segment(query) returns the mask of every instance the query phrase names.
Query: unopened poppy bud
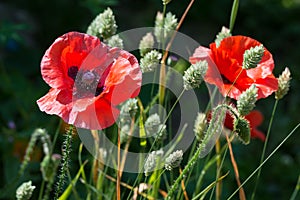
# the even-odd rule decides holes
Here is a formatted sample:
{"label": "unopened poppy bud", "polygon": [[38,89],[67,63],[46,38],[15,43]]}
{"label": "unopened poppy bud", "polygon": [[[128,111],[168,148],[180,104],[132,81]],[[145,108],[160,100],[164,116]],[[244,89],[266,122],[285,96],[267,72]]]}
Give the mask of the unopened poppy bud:
{"label": "unopened poppy bud", "polygon": [[147,53],[153,49],[154,43],[154,38],[151,32],[150,32],[146,34],[141,40],[139,44],[140,55],[143,57]]}
{"label": "unopened poppy bud", "polygon": [[123,44],[123,40],[118,36],[120,35],[114,35],[112,36],[106,40],[106,41],[108,45],[108,46],[112,47],[116,47],[122,49],[123,49],[124,45]]}
{"label": "unopened poppy bud", "polygon": [[201,83],[206,72],[208,67],[207,61],[203,60],[205,61],[200,61],[190,66],[184,73],[183,80],[184,84],[184,88],[187,90],[192,89],[198,87]]}
{"label": "unopened poppy bud", "polygon": [[218,33],[215,40],[216,46],[217,47],[219,47],[222,40],[227,37],[231,36],[230,30],[227,28],[223,26],[221,30],[222,31]]}
{"label": "unopened poppy bud", "polygon": [[255,104],[257,100],[258,92],[258,88],[253,84],[239,96],[239,98],[237,102],[237,108],[239,113],[243,116],[247,115],[248,114],[252,111],[255,106]]}
{"label": "unopened poppy bud", "polygon": [[262,58],[264,54],[264,47],[263,45],[259,45],[259,46],[252,47],[244,52],[243,57],[243,64],[242,68],[247,70],[252,68],[256,68],[259,63],[260,63]]}
{"label": "unopened poppy bud", "polygon": [[144,57],[140,59],[140,66],[143,73],[148,72],[154,71],[155,69],[159,64],[159,62],[162,56],[162,54],[155,50],[151,50],[153,51],[148,52]]}
{"label": "unopened poppy bud", "polygon": [[250,140],[250,125],[248,120],[242,117],[239,117],[234,119],[234,131],[238,136],[241,141],[245,144],[249,144]]}
{"label": "unopened poppy bud", "polygon": [[183,152],[182,150],[178,150],[174,152],[167,157],[165,161],[165,169],[167,170],[171,170],[179,166],[183,158]]}
{"label": "unopened poppy bud", "polygon": [[107,8],[104,12],[99,14],[92,22],[88,28],[87,30],[87,34],[92,35],[106,39],[114,35],[115,35],[117,28],[115,17],[113,14],[112,10],[109,8]]}
{"label": "unopened poppy bud", "polygon": [[43,179],[45,181],[50,182],[54,180],[56,173],[58,167],[60,162],[61,156],[57,154],[52,155],[54,156],[46,155],[41,163],[40,169],[42,173]]}
{"label": "unopened poppy bud", "polygon": [[156,37],[157,42],[160,43],[164,41],[168,38],[169,38],[172,33],[172,31],[175,31],[177,24],[178,24],[177,19],[171,12],[168,12],[164,18],[163,14],[160,12],[158,12],[156,16],[154,31],[154,34]]}
{"label": "unopened poppy bud", "polygon": [[286,67],[285,69],[279,77],[278,80],[278,89],[275,93],[275,97],[276,99],[280,99],[284,97],[287,93],[289,91],[291,76],[291,74],[288,68]]}
{"label": "unopened poppy bud", "polygon": [[159,165],[164,153],[163,150],[159,150],[157,151],[153,151],[150,153],[149,153],[147,158],[146,159],[144,166],[144,170],[145,176],[147,176],[151,174],[149,173],[153,171],[157,168],[162,167]]}
{"label": "unopened poppy bud", "polygon": [[29,200],[31,197],[33,192],[36,187],[32,185],[32,181],[27,181],[29,182],[25,182],[18,187],[16,191],[16,199],[19,200]]}
{"label": "unopened poppy bud", "polygon": [[207,124],[206,115],[203,113],[198,113],[197,117],[195,121],[194,128],[194,132],[197,140],[200,141],[203,139]]}

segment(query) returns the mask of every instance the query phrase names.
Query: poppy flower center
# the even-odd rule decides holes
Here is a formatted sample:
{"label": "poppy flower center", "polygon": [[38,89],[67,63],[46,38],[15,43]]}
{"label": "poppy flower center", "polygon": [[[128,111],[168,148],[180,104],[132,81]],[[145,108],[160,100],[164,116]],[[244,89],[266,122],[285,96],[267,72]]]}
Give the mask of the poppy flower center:
{"label": "poppy flower center", "polygon": [[104,86],[98,83],[100,79],[100,77],[97,73],[93,71],[89,71],[81,70],[79,71],[77,66],[70,66],[68,70],[68,76],[74,80],[75,82],[75,86],[73,90],[73,95],[77,98],[82,98],[95,96],[95,97],[99,95],[103,92],[104,88]]}
{"label": "poppy flower center", "polygon": [[81,80],[83,84],[89,85],[93,83],[96,77],[93,72],[87,71],[89,72],[84,73],[82,77],[82,80]]}

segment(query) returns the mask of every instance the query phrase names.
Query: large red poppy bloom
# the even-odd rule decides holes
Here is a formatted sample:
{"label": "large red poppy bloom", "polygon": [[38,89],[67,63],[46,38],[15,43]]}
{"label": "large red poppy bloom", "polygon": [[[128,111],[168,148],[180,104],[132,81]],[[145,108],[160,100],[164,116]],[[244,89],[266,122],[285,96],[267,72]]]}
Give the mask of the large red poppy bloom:
{"label": "large red poppy bloom", "polygon": [[[263,116],[261,112],[257,110],[254,110],[244,117],[249,121],[251,132],[251,138],[258,138],[263,141],[265,140],[265,136],[264,133],[259,130],[258,129],[257,127],[262,124],[263,120]],[[233,117],[228,113],[226,113],[226,117],[224,121],[224,126],[229,129],[232,130],[233,130]]]}
{"label": "large red poppy bloom", "polygon": [[56,39],[46,52],[41,61],[41,71],[43,79],[51,88],[49,92],[37,101],[40,110],[50,114],[54,114],[59,116],[66,122],[80,128],[95,129],[99,130],[111,126],[119,115],[119,111],[116,106],[129,98],[136,97],[140,91],[142,75],[136,58],[131,54],[123,50],[116,48],[110,48],[104,44],[96,37],[81,33],[75,32],[69,32]]}
{"label": "large red poppy bloom", "polygon": [[[193,64],[201,60],[206,60],[208,63],[208,68],[204,80],[209,83],[216,85],[223,96],[228,96],[235,99],[238,99],[239,95],[253,84],[255,84],[258,89],[258,99],[267,97],[278,89],[278,82],[272,73],[274,66],[274,62],[271,53],[265,48],[264,54],[261,61],[256,68],[246,70],[242,69],[243,55],[246,50],[262,44],[251,38],[243,36],[232,36],[223,39],[218,48],[215,43],[210,44],[210,49],[201,46],[196,49],[192,57],[190,57],[190,62]],[[236,79],[241,70],[242,71],[237,80]]]}

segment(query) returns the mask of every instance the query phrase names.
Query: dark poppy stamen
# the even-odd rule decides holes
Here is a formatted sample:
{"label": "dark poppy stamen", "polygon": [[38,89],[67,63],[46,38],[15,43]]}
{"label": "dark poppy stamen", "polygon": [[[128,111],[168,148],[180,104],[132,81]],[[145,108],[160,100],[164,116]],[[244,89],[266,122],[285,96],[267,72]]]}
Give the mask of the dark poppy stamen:
{"label": "dark poppy stamen", "polygon": [[78,72],[78,67],[76,66],[72,66],[68,68],[68,76],[74,80],[75,80]]}
{"label": "dark poppy stamen", "polygon": [[95,94],[95,98],[96,97],[102,93],[104,89],[104,86],[100,87],[97,87]]}
{"label": "dark poppy stamen", "polygon": [[221,75],[222,80],[224,84],[231,84],[232,82],[223,75]]}

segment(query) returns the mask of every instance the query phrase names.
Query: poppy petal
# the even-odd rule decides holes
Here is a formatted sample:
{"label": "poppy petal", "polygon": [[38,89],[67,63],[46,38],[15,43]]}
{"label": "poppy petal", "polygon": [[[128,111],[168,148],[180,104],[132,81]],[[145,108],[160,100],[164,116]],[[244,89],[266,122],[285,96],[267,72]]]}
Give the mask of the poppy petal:
{"label": "poppy petal", "polygon": [[262,45],[259,42],[251,38],[244,36],[232,36],[223,39],[217,48],[216,43],[210,44],[210,49],[201,46],[196,49],[193,55],[190,59],[190,63],[194,63],[201,60],[205,60],[209,63],[207,72],[204,79],[208,83],[216,85],[223,96],[228,96],[237,100],[241,94],[253,84],[256,84],[258,91],[258,99],[267,97],[277,90],[278,86],[278,82],[272,73],[274,66],[274,62],[271,53],[265,48],[264,54],[261,61],[256,68],[245,70],[243,68],[243,56],[245,51],[255,46]]}
{"label": "poppy petal", "polygon": [[72,100],[72,96],[70,95],[64,95],[69,92],[51,88],[47,94],[38,100],[37,99],[37,103],[38,105],[40,110],[47,113],[48,114],[52,115],[54,114],[60,116],[64,121],[68,121],[69,119],[69,113],[72,108],[72,103],[71,105]]}
{"label": "poppy petal", "polygon": [[114,62],[108,75],[105,81],[105,90],[102,92],[105,93],[104,98],[111,102],[112,105],[117,105],[123,102],[129,98],[132,98],[137,96],[140,90],[142,74],[136,58],[131,55],[124,54],[124,51],[118,59]]}
{"label": "poppy petal", "polygon": [[73,85],[73,81],[68,75],[68,71],[69,67],[74,66],[79,67],[84,59],[91,50],[100,44],[100,40],[96,37],[76,32],[69,32],[56,39],[54,43],[48,49],[42,59],[41,64],[41,70],[42,76],[44,80],[50,87],[55,88],[62,89],[69,88]]}
{"label": "poppy petal", "polygon": [[70,118],[68,122],[68,123],[80,128],[83,128],[95,130],[101,130],[110,126],[115,122],[119,115],[119,110],[113,106],[108,102],[104,99],[100,98],[98,100],[88,105],[83,103],[82,105],[84,105],[85,109],[81,111],[79,107],[73,108],[72,112],[70,114]]}

